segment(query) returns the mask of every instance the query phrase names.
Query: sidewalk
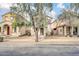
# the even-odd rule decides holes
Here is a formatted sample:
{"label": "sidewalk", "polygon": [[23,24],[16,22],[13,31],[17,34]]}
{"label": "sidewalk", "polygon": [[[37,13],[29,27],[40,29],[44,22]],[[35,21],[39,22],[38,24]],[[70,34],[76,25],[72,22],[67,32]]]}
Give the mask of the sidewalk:
{"label": "sidewalk", "polygon": [[5,42],[10,43],[10,42],[15,43],[20,43],[33,44],[79,44],[79,37],[49,37],[45,39],[39,39],[39,42],[35,42],[35,38],[33,37],[18,37],[20,38],[7,39],[4,40]]}
{"label": "sidewalk", "polygon": [[79,44],[79,37],[60,37],[55,36],[42,40],[40,41],[47,44]]}

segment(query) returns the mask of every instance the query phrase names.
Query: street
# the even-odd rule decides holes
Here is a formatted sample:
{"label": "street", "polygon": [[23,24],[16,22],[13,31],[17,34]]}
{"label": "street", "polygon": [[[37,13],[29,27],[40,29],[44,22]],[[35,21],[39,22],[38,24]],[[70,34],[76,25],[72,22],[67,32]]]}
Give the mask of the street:
{"label": "street", "polygon": [[[0,43],[0,56],[79,56],[79,47],[78,43],[77,45],[73,44],[29,44],[25,42],[20,42],[18,43],[12,42],[8,43]],[[3,44],[4,44],[4,45],[3,46]]]}

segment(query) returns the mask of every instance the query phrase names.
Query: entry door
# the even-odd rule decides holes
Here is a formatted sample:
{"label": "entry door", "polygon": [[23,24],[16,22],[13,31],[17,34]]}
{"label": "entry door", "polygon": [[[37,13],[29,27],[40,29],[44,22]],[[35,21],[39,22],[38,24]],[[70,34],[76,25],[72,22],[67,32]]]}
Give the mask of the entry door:
{"label": "entry door", "polygon": [[11,34],[10,33],[10,29],[8,25],[7,27],[7,35]]}
{"label": "entry door", "polygon": [[40,34],[43,35],[44,35],[44,28],[40,28]]}
{"label": "entry door", "polygon": [[70,27],[67,27],[67,35],[70,35]]}
{"label": "entry door", "polygon": [[76,35],[77,35],[77,27],[74,27],[74,29],[73,34]]}

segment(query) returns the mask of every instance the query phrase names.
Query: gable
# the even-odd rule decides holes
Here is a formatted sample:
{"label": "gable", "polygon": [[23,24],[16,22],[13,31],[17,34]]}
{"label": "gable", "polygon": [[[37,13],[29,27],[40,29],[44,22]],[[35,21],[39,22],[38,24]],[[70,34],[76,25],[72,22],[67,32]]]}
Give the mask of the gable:
{"label": "gable", "polygon": [[15,19],[16,14],[12,13],[7,13],[2,16],[2,21],[11,21]]}

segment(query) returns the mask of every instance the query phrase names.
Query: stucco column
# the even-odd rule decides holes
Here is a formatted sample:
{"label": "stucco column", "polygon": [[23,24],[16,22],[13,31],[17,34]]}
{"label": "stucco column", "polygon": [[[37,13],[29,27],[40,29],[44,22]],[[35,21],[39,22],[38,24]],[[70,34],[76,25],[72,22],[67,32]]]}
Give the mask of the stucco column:
{"label": "stucco column", "polygon": [[9,29],[10,33],[11,36],[12,34],[12,26],[10,24],[9,28],[10,27]]}
{"label": "stucco column", "polygon": [[73,35],[73,25],[70,30],[71,36]]}
{"label": "stucco column", "polygon": [[16,27],[17,36],[20,35],[19,29],[20,31],[19,27]]}
{"label": "stucco column", "polygon": [[78,25],[77,30],[78,30],[77,34],[79,37],[79,27]]}
{"label": "stucco column", "polygon": [[67,34],[66,30],[66,26],[64,26],[64,33],[65,37]]}
{"label": "stucco column", "polygon": [[46,30],[48,29],[44,28],[44,39],[46,36]]}
{"label": "stucco column", "polygon": [[4,28],[3,30],[3,26],[1,26],[1,34],[3,34]]}
{"label": "stucco column", "polygon": [[19,33],[19,27],[16,27],[16,32]]}

